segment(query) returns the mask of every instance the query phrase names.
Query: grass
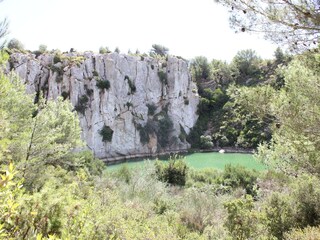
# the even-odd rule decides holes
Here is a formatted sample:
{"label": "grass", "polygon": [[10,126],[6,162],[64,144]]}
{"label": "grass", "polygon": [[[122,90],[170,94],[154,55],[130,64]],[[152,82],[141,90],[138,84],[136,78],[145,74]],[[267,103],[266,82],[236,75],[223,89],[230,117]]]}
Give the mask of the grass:
{"label": "grass", "polygon": [[[262,164],[255,160],[252,154],[232,153],[224,153],[224,154],[213,152],[209,152],[207,153],[195,153],[186,155],[186,162],[189,167],[196,169],[212,168],[216,169],[223,170],[225,165],[229,164],[234,165],[240,165],[245,167],[249,169],[254,169],[260,171],[266,170],[268,168]],[[143,165],[147,161],[141,160],[130,161],[109,166],[108,165],[108,169],[112,170],[116,170],[120,168],[124,163],[127,167],[132,168],[137,167]]]}

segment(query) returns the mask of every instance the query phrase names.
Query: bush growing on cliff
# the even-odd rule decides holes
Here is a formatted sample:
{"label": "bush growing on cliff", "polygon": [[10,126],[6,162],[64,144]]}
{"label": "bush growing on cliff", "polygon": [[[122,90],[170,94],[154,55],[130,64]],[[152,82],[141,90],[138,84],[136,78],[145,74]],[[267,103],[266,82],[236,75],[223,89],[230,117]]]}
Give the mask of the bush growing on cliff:
{"label": "bush growing on cliff", "polygon": [[97,80],[96,86],[100,89],[102,90],[106,89],[107,91],[110,87],[110,82],[107,80]]}
{"label": "bush growing on cliff", "polygon": [[167,75],[167,73],[162,70],[159,70],[158,73],[159,78],[162,83],[164,84],[168,84]]}
{"label": "bush growing on cliff", "polygon": [[126,75],[124,79],[125,80],[129,81],[128,82],[128,83],[130,90],[130,94],[134,94],[136,91],[136,87],[132,80],[129,78],[130,77]]}
{"label": "bush growing on cliff", "polygon": [[76,106],[75,105],[75,110],[80,113],[83,114],[85,114],[85,111],[87,107],[87,102],[88,104],[89,99],[86,95],[82,95],[79,100]]}
{"label": "bush growing on cliff", "polygon": [[112,140],[113,134],[113,130],[108,126],[104,125],[102,129],[99,132],[99,133],[102,137],[102,141],[107,142],[111,142]]}
{"label": "bush growing on cliff", "polygon": [[153,104],[148,104],[146,105],[148,109],[148,116],[153,116],[154,115],[156,110],[157,110],[157,106],[156,105],[152,103]]}
{"label": "bush growing on cliff", "polygon": [[173,123],[167,113],[163,112],[162,112],[156,117],[158,121],[158,129],[156,133],[158,138],[158,142],[160,145],[160,146],[164,148],[168,146],[170,142],[170,134],[172,131],[173,127]]}

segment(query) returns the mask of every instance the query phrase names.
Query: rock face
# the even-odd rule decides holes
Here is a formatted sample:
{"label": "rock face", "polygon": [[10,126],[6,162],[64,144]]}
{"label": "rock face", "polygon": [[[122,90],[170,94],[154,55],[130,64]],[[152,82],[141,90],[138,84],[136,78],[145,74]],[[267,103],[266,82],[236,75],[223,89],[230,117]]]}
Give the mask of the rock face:
{"label": "rock face", "polygon": [[7,70],[14,70],[26,84],[28,93],[36,93],[36,97],[42,94],[49,99],[55,99],[60,96],[69,98],[78,113],[82,130],[82,137],[86,141],[88,148],[93,150],[96,157],[109,161],[128,157],[147,156],[160,153],[185,150],[190,147],[185,138],[195,124],[198,117],[196,113],[199,100],[196,87],[191,80],[186,61],[173,57],[161,60],[147,57],[129,56],[116,53],[104,54],[96,54],[87,52],[81,55],[76,53],[60,54],[43,54],[37,57],[31,54],[14,53],[10,57]]}

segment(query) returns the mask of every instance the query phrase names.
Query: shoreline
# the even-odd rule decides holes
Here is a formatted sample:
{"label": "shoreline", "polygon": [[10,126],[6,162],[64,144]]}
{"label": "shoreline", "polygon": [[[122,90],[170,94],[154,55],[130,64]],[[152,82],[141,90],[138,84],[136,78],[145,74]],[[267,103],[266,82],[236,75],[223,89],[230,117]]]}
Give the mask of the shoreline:
{"label": "shoreline", "polygon": [[219,152],[220,150],[224,150],[225,152],[223,153],[235,153],[248,154],[252,154],[254,153],[254,149],[248,149],[229,147],[225,147],[227,148],[223,148],[201,149],[187,149],[173,150],[169,151],[150,154],[145,153],[122,156],[99,159],[101,160],[107,165],[114,165],[126,162],[131,162],[142,160],[142,158],[144,158],[149,159],[147,158],[154,159],[160,157],[171,156],[176,154],[179,155],[185,155],[195,153],[202,153]]}

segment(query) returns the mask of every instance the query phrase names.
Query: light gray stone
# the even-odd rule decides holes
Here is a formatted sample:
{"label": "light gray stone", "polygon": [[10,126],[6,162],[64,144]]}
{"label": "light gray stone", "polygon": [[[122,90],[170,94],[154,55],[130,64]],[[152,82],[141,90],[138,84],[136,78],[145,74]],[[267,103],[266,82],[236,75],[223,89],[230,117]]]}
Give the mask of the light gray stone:
{"label": "light gray stone", "polygon": [[[84,58],[80,63],[69,59],[78,57],[74,53],[65,55],[62,63],[53,64],[53,54],[40,55],[37,59],[32,55],[17,53],[12,54],[9,61],[8,68],[12,68],[26,84],[28,93],[33,93],[45,88],[45,96],[51,99],[55,99],[65,93],[69,93],[71,103],[76,106],[80,98],[85,95],[89,98],[85,114],[78,113],[82,130],[82,137],[88,146],[98,158],[109,160],[117,159],[129,156],[140,156],[165,152],[186,150],[190,147],[189,143],[178,138],[182,127],[187,134],[195,124],[198,117],[196,113],[199,98],[195,90],[197,86],[191,80],[187,62],[174,57],[169,57],[165,65],[157,59],[147,57],[142,61],[140,57],[130,56],[114,53],[101,55],[87,52],[80,56]],[[150,141],[145,144],[141,143],[139,131],[137,127],[139,123],[143,127],[149,120],[147,104],[153,104],[157,106],[157,114],[166,106],[168,106],[168,115],[175,126],[169,136],[176,140],[163,150],[159,145],[155,134],[149,134]],[[109,126],[113,131],[112,142],[103,142],[100,132],[104,125]],[[108,80],[111,87],[107,90],[101,90],[95,86],[98,80]],[[161,82],[158,75],[159,69],[167,73],[167,84]],[[131,93],[128,81],[135,85],[136,91]],[[61,69],[62,77],[55,69]]]}

